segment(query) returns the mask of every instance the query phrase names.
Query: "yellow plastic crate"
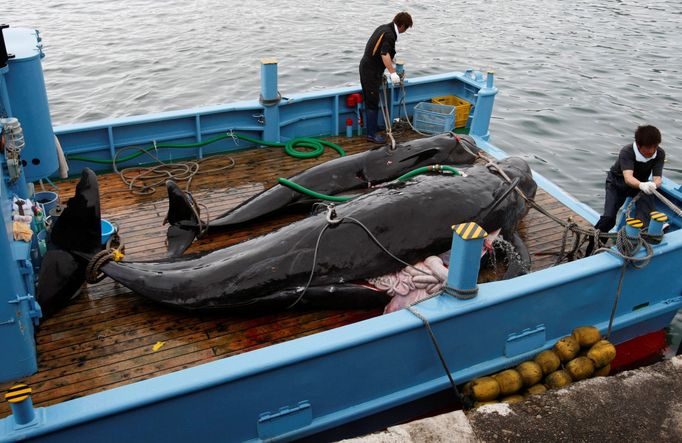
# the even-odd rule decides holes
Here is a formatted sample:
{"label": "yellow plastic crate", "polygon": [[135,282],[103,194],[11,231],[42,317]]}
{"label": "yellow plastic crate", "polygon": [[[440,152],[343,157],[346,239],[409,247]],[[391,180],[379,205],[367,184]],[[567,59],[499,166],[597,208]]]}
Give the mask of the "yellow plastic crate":
{"label": "yellow plastic crate", "polygon": [[441,96],[432,98],[432,102],[437,104],[453,106],[455,107],[455,128],[465,127],[468,119],[471,107],[470,103],[456,96]]}

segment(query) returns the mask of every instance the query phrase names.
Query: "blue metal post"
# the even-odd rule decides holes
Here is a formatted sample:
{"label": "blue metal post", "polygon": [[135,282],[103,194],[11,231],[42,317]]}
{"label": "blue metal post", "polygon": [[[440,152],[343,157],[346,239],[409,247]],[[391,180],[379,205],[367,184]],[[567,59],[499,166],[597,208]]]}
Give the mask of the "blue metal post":
{"label": "blue metal post", "polygon": [[12,115],[11,105],[9,101],[9,95],[8,91],[5,77],[5,73],[9,71],[7,66],[0,69],[0,107],[4,111],[5,115]]}
{"label": "blue metal post", "polygon": [[8,392],[5,395],[5,399],[10,405],[15,423],[19,425],[25,425],[32,422],[35,418],[35,412],[31,397],[31,388],[24,384],[17,384],[10,388]]}
{"label": "blue metal post", "polygon": [[11,107],[12,113],[9,117],[17,117],[22,127],[25,140],[25,146],[21,155],[25,161],[24,170],[27,183],[50,176],[59,168],[58,159],[41,61],[44,56],[40,37],[35,29],[25,28],[6,28],[4,32],[8,50],[16,55],[8,61],[8,72],[5,75],[5,86]]}
{"label": "blue metal post", "polygon": [[33,331],[32,309],[29,301],[34,293],[33,276],[30,260],[30,243],[19,241],[14,241],[12,237],[12,209],[11,200],[13,192],[7,183],[8,179],[4,175],[5,164],[4,157],[0,156],[0,196],[2,200],[0,206],[0,268],[3,274],[2,283],[0,287],[0,341],[3,345],[3,362],[0,366],[0,382],[15,379],[32,374],[37,370],[36,352]]}
{"label": "blue metal post", "polygon": [[487,237],[487,232],[477,224],[473,222],[458,224],[460,225],[452,226],[454,232],[450,256],[447,284],[445,288],[445,292],[460,299],[469,299],[475,297],[478,290],[477,281],[480,265],[480,254],[485,237]]}
{"label": "blue metal post", "polygon": [[470,131],[470,135],[476,135],[487,141],[490,137],[489,127],[493,109],[494,99],[498,91],[496,87],[494,87],[494,72],[490,71],[487,74],[486,85],[479,90],[477,99],[475,105]]}
{"label": "blue metal post", "polygon": [[636,239],[639,235],[640,231],[643,226],[643,222],[641,220],[634,218],[626,218],[626,224],[625,228],[627,237],[632,239]]}
{"label": "blue metal post", "polygon": [[263,140],[273,142],[280,142],[280,122],[279,103],[281,99],[278,89],[277,59],[273,58],[263,58],[261,61],[261,91],[260,102],[264,109],[264,123]]}
{"label": "blue metal post", "polygon": [[650,220],[647,233],[653,236],[658,236],[663,234],[663,228],[664,224],[669,220],[666,214],[656,211],[650,212]]}

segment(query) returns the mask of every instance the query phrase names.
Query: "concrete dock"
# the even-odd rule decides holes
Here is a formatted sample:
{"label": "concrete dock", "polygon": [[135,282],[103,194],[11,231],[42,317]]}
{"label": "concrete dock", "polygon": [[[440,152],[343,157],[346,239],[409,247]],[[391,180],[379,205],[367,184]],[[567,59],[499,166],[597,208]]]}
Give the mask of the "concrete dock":
{"label": "concrete dock", "polygon": [[582,381],[560,390],[554,390],[542,395],[528,397],[522,402],[510,405],[503,403],[484,406],[468,412],[457,411],[389,428],[383,432],[344,441],[362,443],[423,442],[583,442],[682,442],[682,354],[671,359],[653,365],[607,377],[594,378]]}

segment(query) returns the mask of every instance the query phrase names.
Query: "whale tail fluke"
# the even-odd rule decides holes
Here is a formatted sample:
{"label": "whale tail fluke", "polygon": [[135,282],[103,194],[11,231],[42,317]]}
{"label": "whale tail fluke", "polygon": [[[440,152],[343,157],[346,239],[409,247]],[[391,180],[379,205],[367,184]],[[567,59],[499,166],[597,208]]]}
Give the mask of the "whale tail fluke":
{"label": "whale tail fluke", "polygon": [[64,306],[77,295],[86,279],[86,268],[89,258],[101,250],[101,219],[99,189],[96,174],[86,167],[82,173],[74,195],[68,202],[65,208],[54,222],[50,230],[50,238],[48,250],[42,260],[38,276],[37,299],[45,316],[49,316]]}
{"label": "whale tail fluke", "polygon": [[201,223],[199,219],[199,210],[191,195],[182,190],[175,182],[168,180],[166,184],[169,200],[169,206],[168,213],[164,222],[169,224],[167,235],[167,254],[171,257],[176,257],[181,255],[201,233]]}

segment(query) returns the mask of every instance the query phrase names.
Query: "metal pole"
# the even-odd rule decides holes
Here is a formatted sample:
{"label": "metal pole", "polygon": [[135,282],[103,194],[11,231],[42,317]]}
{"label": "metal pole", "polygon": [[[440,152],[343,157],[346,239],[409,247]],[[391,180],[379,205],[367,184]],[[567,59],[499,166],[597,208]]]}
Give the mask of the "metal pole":
{"label": "metal pole", "polygon": [[264,122],[263,139],[272,142],[280,142],[280,126],[279,103],[281,100],[281,96],[278,91],[278,85],[277,60],[274,58],[263,58],[261,61],[261,91],[260,102],[264,109]]}

